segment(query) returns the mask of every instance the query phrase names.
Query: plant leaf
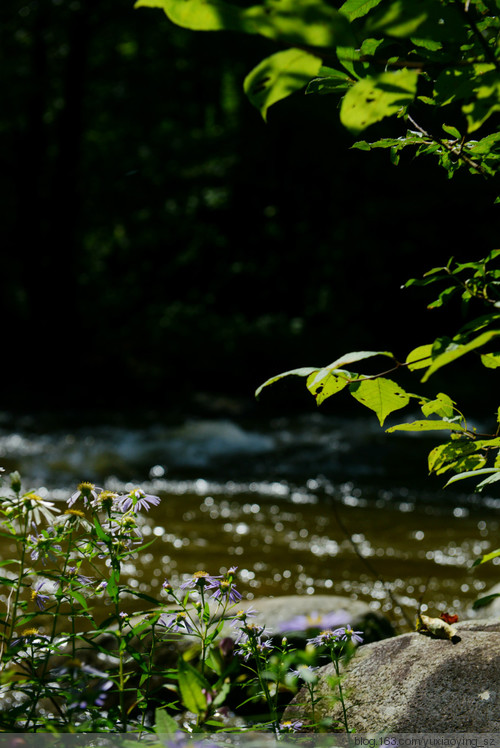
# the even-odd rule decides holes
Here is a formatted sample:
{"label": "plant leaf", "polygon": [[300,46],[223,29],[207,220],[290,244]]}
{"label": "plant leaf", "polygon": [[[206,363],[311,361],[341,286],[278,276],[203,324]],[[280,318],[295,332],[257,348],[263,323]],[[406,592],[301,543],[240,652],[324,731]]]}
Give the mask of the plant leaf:
{"label": "plant leaf", "polygon": [[481,354],[481,360],[482,364],[487,368],[491,368],[492,369],[500,367],[500,353],[489,353],[487,354]]}
{"label": "plant leaf", "polygon": [[155,711],[155,734],[169,734],[178,732],[179,728],[177,724],[173,718],[168,714],[166,710],[158,707]]}
{"label": "plant leaf", "polygon": [[395,410],[405,407],[410,401],[409,395],[401,387],[391,380],[381,377],[373,379],[358,380],[350,385],[350,392],[354,398],[370,409],[374,410],[382,427],[387,416]]}
{"label": "plant leaf", "polygon": [[134,7],[161,8],[172,22],[182,27],[200,31],[210,31],[227,30],[261,35],[276,41],[283,41],[296,45],[330,48],[342,44],[350,45],[356,43],[348,19],[323,0],[268,0],[265,4],[242,8],[230,4],[221,0],[138,0]]}
{"label": "plant leaf", "polygon": [[210,689],[210,685],[200,673],[183,658],[181,656],[178,661],[178,677],[179,687],[183,703],[186,709],[196,714],[200,714],[206,711],[207,707],[207,701],[206,694]]}
{"label": "plant leaf", "polygon": [[475,566],[480,565],[489,561],[499,556],[500,556],[500,549],[496,549],[496,550],[484,555],[480,558],[475,560],[473,564],[473,566]]}
{"label": "plant leaf", "polygon": [[261,385],[257,389],[255,392],[255,396],[257,399],[264,388],[286,377],[290,376],[309,377],[313,372],[317,372],[320,370],[316,367],[303,367],[301,368],[293,369],[274,376],[267,380]]}
{"label": "plant leaf", "polygon": [[431,357],[433,345],[431,344],[427,344],[425,345],[419,346],[411,351],[406,358],[406,363],[410,371],[413,371],[417,369],[428,367],[433,359]]}
{"label": "plant leaf", "polygon": [[[475,610],[479,609],[488,605],[496,598],[500,597],[500,593],[493,593],[480,598],[473,603],[472,608]],[[483,563],[480,560],[479,563]]]}
{"label": "plant leaf", "polygon": [[423,415],[427,417],[434,414],[439,416],[442,418],[452,418],[454,415],[454,401],[449,396],[444,393],[439,393],[434,400],[430,400],[423,404],[421,408]]}
{"label": "plant leaf", "polygon": [[352,378],[347,371],[339,369],[329,370],[320,378],[315,371],[307,380],[307,388],[315,398],[318,406],[325,400],[343,389],[348,385]]}
{"label": "plant leaf", "polygon": [[264,120],[266,120],[268,108],[306,85],[317,75],[322,64],[321,59],[299,49],[294,48],[275,53],[260,62],[246,77],[244,81],[244,90],[252,104],[259,109]]}
{"label": "plant leaf", "polygon": [[340,113],[341,122],[349,131],[356,135],[372,124],[384,118],[395,114],[412,102],[416,94],[418,77],[419,73],[415,70],[404,69],[399,71],[383,72],[376,76],[363,78],[355,83],[347,92],[343,100]]}
{"label": "plant leaf", "polygon": [[367,14],[371,10],[375,7],[380,4],[381,0],[346,0],[339,10],[352,21]]}
{"label": "plant leaf", "polygon": [[439,369],[464,355],[469,352],[478,348],[486,344],[496,337],[500,335],[500,330],[491,330],[483,333],[467,343],[462,345],[453,343],[442,353],[435,358],[425,374],[421,381],[423,382],[427,381],[429,377]]}
{"label": "plant leaf", "polygon": [[465,428],[456,422],[441,420],[417,420],[412,422],[399,424],[386,429],[388,433],[399,431],[413,431],[417,432],[441,430],[460,431],[465,432]]}
{"label": "plant leaf", "polygon": [[456,475],[449,479],[445,486],[451,485],[452,483],[472,477],[476,478],[482,475],[495,473],[499,475],[500,479],[500,468],[482,468],[477,470],[467,471]]}

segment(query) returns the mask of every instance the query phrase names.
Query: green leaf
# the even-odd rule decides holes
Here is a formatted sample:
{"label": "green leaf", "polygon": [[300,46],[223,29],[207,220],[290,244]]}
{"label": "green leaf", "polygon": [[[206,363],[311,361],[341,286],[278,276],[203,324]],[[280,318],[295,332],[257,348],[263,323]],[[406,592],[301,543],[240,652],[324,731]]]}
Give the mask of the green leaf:
{"label": "green leaf", "polygon": [[442,127],[445,132],[450,135],[456,139],[461,139],[461,136],[462,137],[460,132],[457,128],[453,126],[449,126],[445,124],[442,124]]}
{"label": "green leaf", "polygon": [[494,330],[485,332],[475,338],[467,344],[462,344],[452,343],[445,352],[437,356],[433,361],[421,381],[424,382],[428,380],[431,375],[444,366],[454,361],[467,353],[480,347],[486,344],[499,335],[500,331]]}
{"label": "green leaf", "polygon": [[384,36],[406,37],[414,33],[426,20],[428,15],[425,1],[419,4],[406,0],[397,0],[389,4],[385,3],[380,11],[371,19],[367,25],[367,32],[379,32]]}
{"label": "green leaf", "polygon": [[495,112],[500,111],[500,75],[497,70],[491,70],[483,75],[480,82],[475,85],[473,91],[473,100],[469,103],[462,105],[462,111],[466,116],[468,124],[468,132],[473,132],[480,128],[485,121]]}
{"label": "green leaf", "polygon": [[417,420],[412,422],[399,424],[386,429],[388,433],[398,431],[413,431],[417,432],[445,430],[465,432],[465,428],[456,422],[441,420]]}
{"label": "green leaf", "polygon": [[428,310],[442,307],[450,298],[461,290],[456,286],[450,286],[443,290],[439,295],[437,299],[427,305]]}
{"label": "green leaf", "polygon": [[484,555],[473,563],[473,567],[474,566],[480,565],[489,561],[499,556],[500,556],[500,549],[496,549],[496,550]]}
{"label": "green leaf", "polygon": [[257,399],[264,388],[284,378],[289,376],[308,377],[314,372],[318,372],[320,368],[316,367],[303,367],[301,368],[293,369],[277,375],[267,380],[261,385],[257,389],[255,392],[255,396]]}
{"label": "green leaf", "polygon": [[210,689],[210,685],[202,675],[192,666],[184,660],[181,656],[178,661],[178,677],[179,687],[183,703],[186,709],[198,715],[205,712],[207,708],[207,701],[206,694]]}
{"label": "green leaf", "polygon": [[355,352],[351,352],[343,355],[327,366],[321,369],[318,374],[318,379],[323,376],[323,374],[334,369],[338,369],[350,364],[376,356],[382,356],[394,359],[394,355],[390,352],[384,351],[359,351]]}
{"label": "green leaf", "polygon": [[496,473],[492,474],[482,481],[476,485],[476,490],[481,491],[484,487],[500,481],[500,468],[496,468]]}
{"label": "green leaf", "polygon": [[428,367],[432,361],[431,355],[432,353],[433,344],[427,344],[425,345],[419,346],[411,351],[406,358],[406,363],[410,371]]}
{"label": "green leaf", "polygon": [[[453,8],[447,7],[444,3],[433,0],[395,0],[390,3],[386,3],[368,19],[365,30],[365,34],[376,34],[400,38],[413,37],[416,44],[422,45],[428,40],[435,43],[439,41],[466,41],[466,31],[461,15]],[[434,43],[431,48],[436,48]]]}
{"label": "green leaf", "polygon": [[340,118],[343,125],[354,134],[358,134],[372,124],[397,113],[412,102],[416,93],[418,77],[418,70],[403,69],[395,72],[385,72],[373,77],[364,78],[358,81],[347,92],[343,100],[340,113]]}
{"label": "green leaf", "polygon": [[179,727],[173,718],[169,715],[165,709],[157,708],[155,711],[155,734],[167,734],[176,733],[179,729]]}
{"label": "green leaf", "polygon": [[435,472],[439,474],[448,470],[451,464],[465,455],[471,453],[475,450],[475,446],[472,441],[468,440],[455,440],[447,443],[439,445],[432,449],[428,456],[428,464],[429,472]]}
{"label": "green leaf", "polygon": [[227,30],[261,35],[276,41],[284,41],[295,45],[330,48],[342,44],[349,45],[354,44],[354,38],[347,18],[322,0],[269,0],[265,4],[242,8],[230,4],[221,0],[138,0],[134,7],[144,7],[161,8],[172,22],[182,27],[200,31]]}
{"label": "green leaf", "polygon": [[[479,609],[488,605],[496,598],[500,597],[500,593],[493,593],[480,598],[473,603],[472,608],[475,610]],[[483,563],[480,560],[479,563]],[[477,561],[474,565],[472,566],[476,565]]]}
{"label": "green leaf", "polygon": [[69,597],[73,598],[81,605],[84,610],[88,610],[88,605],[86,600],[81,593],[75,590],[68,588],[65,592]]}
{"label": "green leaf", "polygon": [[500,367],[500,353],[490,353],[486,354],[481,354],[481,360],[482,364],[487,368],[495,369]]}
{"label": "green leaf", "polygon": [[350,392],[354,398],[370,409],[375,411],[379,420],[381,427],[387,416],[394,411],[404,407],[408,404],[410,399],[408,393],[393,381],[382,377],[374,379],[359,380],[350,385]]}
{"label": "green leaf", "polygon": [[113,599],[118,592],[118,585],[120,574],[119,569],[115,569],[111,569],[109,579],[106,587],[106,591],[109,596]]}
{"label": "green leaf", "polygon": [[286,97],[308,84],[314,76],[318,75],[321,65],[321,59],[299,49],[292,49],[278,52],[260,62],[246,77],[244,81],[244,90],[252,104],[259,109],[264,120],[267,120],[267,111],[270,106]]}
{"label": "green leaf", "polygon": [[380,4],[381,0],[346,0],[339,10],[352,21],[365,15],[376,6]]}
{"label": "green leaf", "polygon": [[112,537],[105,533],[102,527],[98,518],[94,516],[94,526],[96,530],[97,538],[101,541],[105,543],[109,543]]}
{"label": "green leaf", "polygon": [[423,415],[427,417],[434,414],[439,416],[442,418],[452,418],[455,412],[454,407],[454,401],[449,396],[444,393],[439,393],[434,400],[430,400],[423,404],[421,408]]}
{"label": "green leaf", "polygon": [[323,370],[319,374],[315,372],[311,374],[307,381],[307,388],[315,398],[318,406],[328,398],[345,388],[352,379],[352,375],[347,371],[339,369],[332,370],[328,369],[327,371]]}
{"label": "green leaf", "polygon": [[482,468],[477,470],[467,471],[456,475],[449,479],[445,486],[447,486],[459,481],[473,477],[477,478],[478,476],[482,475],[495,473],[500,475],[500,469],[496,468]]}
{"label": "green leaf", "polygon": [[352,79],[346,72],[331,70],[331,74],[315,78],[309,82],[306,90],[306,94],[317,94],[322,95],[336,93],[342,93],[352,85]]}

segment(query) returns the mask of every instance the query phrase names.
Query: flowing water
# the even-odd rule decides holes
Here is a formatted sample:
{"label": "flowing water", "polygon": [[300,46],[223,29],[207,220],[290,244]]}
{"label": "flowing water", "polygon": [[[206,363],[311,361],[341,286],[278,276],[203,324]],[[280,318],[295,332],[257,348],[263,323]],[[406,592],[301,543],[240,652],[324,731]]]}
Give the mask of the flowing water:
{"label": "flowing water", "polygon": [[[0,466],[22,472],[24,488],[63,503],[81,480],[89,480],[112,490],[126,491],[137,485],[161,497],[161,504],[143,517],[143,536],[156,541],[123,570],[133,589],[156,595],[166,577],[175,584],[200,569],[217,574],[220,567],[238,566],[238,588],[250,598],[265,595],[331,593],[363,599],[401,625],[402,617],[387,595],[387,587],[413,617],[421,598],[424,610],[457,612],[463,616],[473,601],[498,581],[498,566],[493,563],[470,569],[474,558],[497,547],[500,500],[493,495],[468,493],[464,482],[460,491],[441,488],[446,480],[426,477],[426,454],[435,443],[422,437],[386,435],[372,419],[341,419],[316,413],[259,421],[241,418],[194,418],[175,425],[156,421],[145,426],[49,426],[33,418],[16,419],[6,414],[0,424]],[[0,547],[4,558],[13,549]]]}

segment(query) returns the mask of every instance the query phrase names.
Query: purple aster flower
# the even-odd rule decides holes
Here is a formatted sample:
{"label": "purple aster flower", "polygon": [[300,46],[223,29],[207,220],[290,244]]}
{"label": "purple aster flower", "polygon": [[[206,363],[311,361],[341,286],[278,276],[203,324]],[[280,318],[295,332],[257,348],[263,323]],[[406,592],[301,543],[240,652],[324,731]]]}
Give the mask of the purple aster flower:
{"label": "purple aster flower", "polygon": [[190,580],[187,581],[180,585],[180,589],[192,589],[197,588],[202,589],[211,585],[215,581],[215,577],[211,576],[205,571],[198,571],[193,574]]}
{"label": "purple aster flower", "polygon": [[10,646],[14,647],[18,645],[32,644],[40,644],[49,641],[49,637],[40,633],[38,629],[34,628],[25,629],[22,633],[22,635],[11,641]]}
{"label": "purple aster flower", "polygon": [[54,521],[54,526],[63,526],[75,529],[82,527],[84,530],[89,531],[93,529],[93,525],[87,520],[85,513],[77,509],[68,508],[58,517]]}
{"label": "purple aster flower", "polygon": [[168,615],[163,615],[158,619],[158,623],[171,631],[187,633],[192,633],[194,629],[189,618],[188,619],[187,612],[181,611]]}
{"label": "purple aster flower", "polygon": [[238,610],[231,619],[230,625],[233,627],[243,623],[245,625],[247,618],[257,615],[258,611],[252,608],[248,608],[247,610]]}
{"label": "purple aster flower", "polygon": [[173,593],[173,586],[170,582],[169,580],[165,579],[165,580],[162,584],[162,589],[163,589],[165,593],[169,594]]}
{"label": "purple aster flower", "polygon": [[242,597],[241,593],[237,590],[231,580],[222,578],[224,579],[215,580],[208,585],[207,589],[211,591],[211,596],[221,602],[228,602],[234,604],[236,604]]}
{"label": "purple aster flower", "polygon": [[308,639],[307,643],[312,645],[316,647],[327,645],[332,645],[336,644],[340,640],[340,635],[335,631],[330,630],[332,629],[328,629],[320,632],[316,637]]}
{"label": "purple aster flower", "polygon": [[298,732],[302,727],[304,723],[300,720],[285,720],[279,724],[279,728],[280,732]]}
{"label": "purple aster flower", "polygon": [[240,648],[234,652],[235,654],[241,657],[246,661],[252,657],[260,656],[265,658],[269,652],[274,650],[271,640],[263,640],[260,638],[249,638],[247,635],[247,638],[239,642]]}
{"label": "purple aster flower", "polygon": [[290,671],[290,674],[294,676],[307,683],[315,683],[318,677],[316,673],[318,668],[306,665],[299,665],[298,668]]}
{"label": "purple aster flower", "polygon": [[364,633],[361,631],[354,631],[351,626],[347,626],[337,629],[333,633],[337,635],[341,641],[353,641],[357,643],[362,643],[363,641],[362,634]]}
{"label": "purple aster flower", "polygon": [[143,510],[148,511],[151,506],[157,506],[160,502],[160,498],[156,496],[146,494],[142,489],[136,488],[128,494],[117,499],[116,504],[117,508],[121,511],[126,512],[132,509],[134,511],[139,511]]}
{"label": "purple aster flower", "polygon": [[78,485],[77,489],[70,497],[67,501],[68,506],[71,507],[79,498],[83,499],[85,506],[89,506],[91,502],[97,500],[98,494],[102,489],[89,482],[83,482]]}
{"label": "purple aster flower", "polygon": [[116,539],[124,541],[128,544],[133,543],[139,543],[143,541],[143,536],[137,524],[137,517],[132,513],[126,513],[116,519],[110,519],[102,524],[103,530],[109,535]]}
{"label": "purple aster flower", "polygon": [[53,563],[57,563],[57,557],[53,551],[63,552],[60,545],[54,543],[54,539],[58,537],[53,533],[53,528],[48,528],[48,530],[44,530],[39,534],[29,536],[28,545],[31,549],[31,553],[30,556],[32,561],[41,560],[45,567],[47,559]]}
{"label": "purple aster flower", "polygon": [[332,612],[325,614],[320,614],[314,611],[309,614],[298,615],[286,621],[282,622],[279,626],[279,630],[283,632],[292,631],[306,631],[310,629],[319,629],[323,631],[327,629],[331,629],[346,624],[349,619],[349,614],[344,609],[336,612]]}
{"label": "purple aster flower", "polygon": [[79,574],[76,567],[69,567],[67,571],[67,577],[71,580],[77,581],[82,587],[90,586],[94,581],[92,578]]}
{"label": "purple aster flower", "polygon": [[40,611],[45,610],[47,602],[51,599],[49,596],[41,593],[40,589],[41,590],[45,583],[44,581],[39,581],[33,590],[31,595],[31,599],[35,601],[36,604]]}

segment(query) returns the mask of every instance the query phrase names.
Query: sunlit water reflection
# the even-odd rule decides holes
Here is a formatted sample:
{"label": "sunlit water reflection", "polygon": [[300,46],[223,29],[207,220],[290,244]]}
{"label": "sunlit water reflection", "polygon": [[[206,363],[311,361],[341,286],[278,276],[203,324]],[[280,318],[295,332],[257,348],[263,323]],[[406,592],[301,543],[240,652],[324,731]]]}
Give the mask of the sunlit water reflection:
{"label": "sunlit water reflection", "polygon": [[111,490],[124,491],[138,485],[162,498],[161,504],[141,518],[144,539],[156,541],[122,569],[131,589],[159,596],[165,577],[175,585],[200,568],[216,574],[221,567],[238,566],[239,588],[249,597],[285,594],[341,594],[368,601],[373,608],[387,613],[396,622],[403,620],[386,593],[388,584],[395,598],[413,615],[421,598],[430,610],[464,612],[481,593],[498,581],[496,563],[471,569],[474,558],[498,546],[498,498],[440,490],[440,484],[425,478],[425,456],[430,444],[409,438],[389,439],[367,421],[341,421],[316,415],[243,426],[227,420],[193,421],[174,427],[157,424],[139,429],[108,427],[39,431],[27,422],[16,429],[9,421],[0,433],[0,462],[8,470],[19,469],[27,481],[26,486],[63,502],[78,481],[90,479]]}

